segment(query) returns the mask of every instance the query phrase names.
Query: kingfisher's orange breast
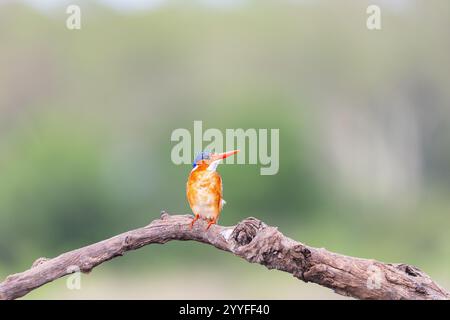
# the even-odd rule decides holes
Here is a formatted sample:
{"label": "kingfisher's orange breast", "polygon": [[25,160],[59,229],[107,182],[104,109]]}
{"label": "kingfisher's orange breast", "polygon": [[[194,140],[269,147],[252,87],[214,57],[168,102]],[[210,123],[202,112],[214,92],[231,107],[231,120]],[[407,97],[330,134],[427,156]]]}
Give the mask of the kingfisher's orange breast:
{"label": "kingfisher's orange breast", "polygon": [[204,219],[216,219],[219,217],[222,206],[222,180],[219,174],[215,171],[208,171],[206,165],[199,165],[190,173],[187,185],[187,198],[193,213]]}

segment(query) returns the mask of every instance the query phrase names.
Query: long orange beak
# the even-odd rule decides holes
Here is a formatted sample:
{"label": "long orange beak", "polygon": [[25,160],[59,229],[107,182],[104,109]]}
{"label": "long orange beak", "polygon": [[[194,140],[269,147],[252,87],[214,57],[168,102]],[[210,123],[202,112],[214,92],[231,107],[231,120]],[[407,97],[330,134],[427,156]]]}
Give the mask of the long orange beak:
{"label": "long orange beak", "polygon": [[223,153],[215,154],[215,158],[218,159],[224,159],[230,156],[235,154],[241,150],[234,150],[232,151],[225,152]]}

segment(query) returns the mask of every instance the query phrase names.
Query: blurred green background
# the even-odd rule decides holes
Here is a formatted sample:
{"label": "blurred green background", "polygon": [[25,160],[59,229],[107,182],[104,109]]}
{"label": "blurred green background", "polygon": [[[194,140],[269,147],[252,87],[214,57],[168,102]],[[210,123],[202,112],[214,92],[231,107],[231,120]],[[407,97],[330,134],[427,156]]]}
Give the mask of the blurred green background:
{"label": "blurred green background", "polygon": [[[146,224],[158,217],[162,208],[172,213],[190,213],[185,196],[185,183],[191,166],[172,164],[170,135],[175,128],[192,129],[194,120],[202,120],[204,128],[280,128],[280,171],[275,176],[261,176],[257,165],[222,165],[219,169],[224,181],[225,207],[219,224],[232,225],[249,216],[256,216],[297,240],[344,254],[416,265],[445,287],[450,288],[450,4],[447,0],[418,1],[265,1],[259,0],[163,1],[69,1],[82,7],[82,30],[70,31],[65,27],[67,1],[0,1],[0,278],[28,268],[36,258],[53,256]],[[228,254],[198,243],[180,242],[149,246],[97,267],[90,275],[82,275],[82,290],[68,290],[64,278],[28,294],[27,299],[77,298],[266,298],[270,299],[341,298],[328,289],[298,281],[290,275],[253,265]],[[366,26],[368,4],[379,4],[382,10],[382,31],[369,31]]]}

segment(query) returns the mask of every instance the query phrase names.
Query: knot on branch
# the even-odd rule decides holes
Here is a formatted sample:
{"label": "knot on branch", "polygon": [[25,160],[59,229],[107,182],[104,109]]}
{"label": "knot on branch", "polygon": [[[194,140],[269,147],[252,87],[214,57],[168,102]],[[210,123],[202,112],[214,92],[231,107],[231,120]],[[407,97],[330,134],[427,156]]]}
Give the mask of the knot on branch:
{"label": "knot on branch", "polygon": [[423,275],[422,271],[418,268],[414,266],[406,264],[399,264],[395,265],[396,268],[404,272],[408,275],[414,277],[419,277]]}
{"label": "knot on branch", "polygon": [[250,217],[240,222],[234,229],[231,235],[231,237],[237,244],[241,246],[249,244],[255,237],[258,231],[266,225],[256,218]]}
{"label": "knot on branch", "polygon": [[258,263],[263,265],[270,269],[277,269],[284,270],[284,261],[288,251],[283,242],[283,235],[278,231],[276,227],[269,227],[259,220],[251,217],[242,221],[236,226],[231,235],[236,245],[233,252],[238,255],[253,263]]}
{"label": "knot on branch", "polygon": [[49,260],[50,259],[43,257],[41,257],[36,260],[34,262],[31,267],[32,268],[34,268],[40,265]]}
{"label": "knot on branch", "polygon": [[292,258],[292,261],[295,262],[298,267],[298,268],[294,270],[293,275],[298,278],[307,282],[307,281],[304,276],[304,273],[308,271],[310,267],[310,262],[309,260],[311,256],[311,250],[304,245],[299,243],[300,244],[294,245],[290,251],[290,254]]}
{"label": "knot on branch", "polygon": [[163,209],[160,213],[160,219],[163,220],[164,220],[170,217],[169,213],[168,213],[164,210]]}

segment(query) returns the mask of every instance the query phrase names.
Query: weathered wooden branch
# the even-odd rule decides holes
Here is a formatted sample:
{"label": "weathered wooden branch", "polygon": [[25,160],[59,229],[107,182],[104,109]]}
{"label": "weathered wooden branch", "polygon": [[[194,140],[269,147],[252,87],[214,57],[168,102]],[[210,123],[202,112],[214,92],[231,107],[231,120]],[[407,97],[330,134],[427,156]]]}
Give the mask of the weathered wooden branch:
{"label": "weathered wooden branch", "polygon": [[192,230],[188,227],[193,217],[189,215],[170,215],[164,212],[159,219],[155,220],[145,227],[126,232],[111,238],[61,255],[52,259],[39,258],[29,270],[8,276],[4,282],[0,283],[0,299],[16,299],[45,284],[78,270],[85,273],[102,263],[125,253],[153,243],[162,244],[172,240],[192,240],[208,244],[222,250],[230,252],[252,263],[258,263],[270,269],[275,269],[291,273],[297,278],[306,282],[312,282],[333,289],[336,293],[361,299],[450,299],[450,293],[439,286],[428,276],[415,267],[404,264],[388,264],[372,260],[356,258],[333,253],[321,248],[314,248],[288,238],[278,231],[276,227],[269,226],[254,218],[247,218],[234,227],[226,227],[215,225],[205,232],[205,222],[199,221]]}

